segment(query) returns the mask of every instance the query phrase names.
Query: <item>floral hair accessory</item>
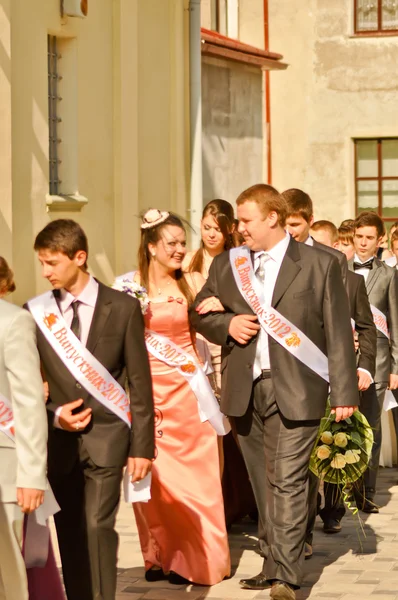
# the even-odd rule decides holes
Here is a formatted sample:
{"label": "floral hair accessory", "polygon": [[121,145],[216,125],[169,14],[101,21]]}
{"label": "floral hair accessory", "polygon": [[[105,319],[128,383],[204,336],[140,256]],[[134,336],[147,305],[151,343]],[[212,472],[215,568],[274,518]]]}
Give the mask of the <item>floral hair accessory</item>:
{"label": "floral hair accessory", "polygon": [[166,211],[160,211],[157,209],[150,209],[143,215],[143,221],[141,225],[141,229],[148,229],[157,226],[163,222],[169,217],[170,213]]}

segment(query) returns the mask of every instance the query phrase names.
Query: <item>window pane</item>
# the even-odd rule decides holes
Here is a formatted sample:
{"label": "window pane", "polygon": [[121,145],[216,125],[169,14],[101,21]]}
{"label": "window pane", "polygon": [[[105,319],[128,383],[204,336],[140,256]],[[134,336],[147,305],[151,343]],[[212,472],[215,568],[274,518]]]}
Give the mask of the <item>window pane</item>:
{"label": "window pane", "polygon": [[383,140],[382,145],[382,177],[398,177],[398,138],[393,140]]}
{"label": "window pane", "polygon": [[356,0],[357,22],[357,31],[373,31],[378,29],[377,18],[377,4],[378,0]]}
{"label": "window pane", "polygon": [[367,211],[373,211],[378,212],[378,181],[358,181],[357,193],[358,195],[358,212]]}
{"label": "window pane", "polygon": [[394,30],[398,29],[398,0],[382,0],[382,30]]}
{"label": "window pane", "polygon": [[357,141],[357,177],[378,177],[378,167],[377,144],[377,140],[365,140],[361,141]]}
{"label": "window pane", "polygon": [[385,219],[386,217],[398,219],[398,179],[396,180],[382,181],[382,202],[383,208],[382,215]]}

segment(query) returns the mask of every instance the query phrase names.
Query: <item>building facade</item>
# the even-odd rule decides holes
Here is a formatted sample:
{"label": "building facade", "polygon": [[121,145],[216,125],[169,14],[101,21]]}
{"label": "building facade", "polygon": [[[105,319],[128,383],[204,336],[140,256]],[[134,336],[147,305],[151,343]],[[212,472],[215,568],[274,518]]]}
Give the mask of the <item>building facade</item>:
{"label": "building facade", "polygon": [[270,43],[282,52],[289,67],[282,77],[271,76],[272,151],[273,181],[276,187],[281,190],[293,187],[300,188],[309,193],[315,203],[315,219],[330,219],[338,224],[344,219],[353,217],[360,211],[368,209],[375,210],[385,219],[387,227],[398,218],[398,79],[396,74],[398,61],[398,3],[394,0],[332,0],[304,0],[298,3],[294,0],[268,0],[270,23]]}
{"label": "building facade", "polygon": [[13,265],[17,286],[14,301],[20,303],[49,286],[41,277],[39,266],[32,248],[35,235],[48,221],[59,217],[73,218],[80,222],[88,235],[90,246],[89,266],[91,271],[105,283],[111,283],[115,274],[127,271],[134,265],[139,237],[139,213],[149,207],[169,208],[188,217],[190,160],[189,141],[189,71],[186,64],[189,51],[189,0],[63,0],[64,14],[59,0],[0,0],[0,253]]}

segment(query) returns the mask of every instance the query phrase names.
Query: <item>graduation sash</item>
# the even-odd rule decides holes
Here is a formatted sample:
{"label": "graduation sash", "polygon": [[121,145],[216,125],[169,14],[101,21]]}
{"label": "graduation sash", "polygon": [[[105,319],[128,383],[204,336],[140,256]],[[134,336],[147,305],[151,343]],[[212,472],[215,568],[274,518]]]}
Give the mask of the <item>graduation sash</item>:
{"label": "graduation sash", "polygon": [[230,249],[229,255],[231,267],[238,289],[246,302],[257,316],[259,322],[263,330],[289,352],[326,381],[329,382],[328,360],[325,354],[300,330],[274,308],[264,305],[263,294],[260,283],[255,275],[249,249],[245,246]]}

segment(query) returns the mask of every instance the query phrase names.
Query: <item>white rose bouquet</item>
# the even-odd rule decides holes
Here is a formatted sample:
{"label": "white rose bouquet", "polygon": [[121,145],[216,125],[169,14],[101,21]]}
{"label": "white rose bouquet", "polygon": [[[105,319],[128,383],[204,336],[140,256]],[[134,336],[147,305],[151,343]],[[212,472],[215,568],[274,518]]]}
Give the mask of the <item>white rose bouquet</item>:
{"label": "white rose bouquet", "polygon": [[317,439],[315,443],[310,462],[310,469],[318,478],[327,483],[342,485],[343,497],[346,498],[345,490],[358,480],[366,469],[369,462],[373,441],[373,432],[366,419],[359,411],[355,411],[351,417],[337,423],[334,415],[332,415],[329,406],[325,417],[322,419]]}
{"label": "white rose bouquet", "polygon": [[149,300],[147,291],[144,287],[133,281],[128,279],[116,279],[112,286],[112,288],[122,292],[126,293],[135,298],[139,300],[141,307],[142,314],[145,315],[149,305]]}

